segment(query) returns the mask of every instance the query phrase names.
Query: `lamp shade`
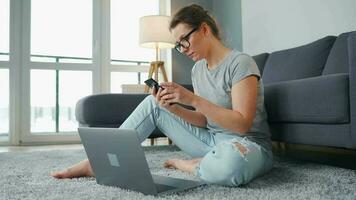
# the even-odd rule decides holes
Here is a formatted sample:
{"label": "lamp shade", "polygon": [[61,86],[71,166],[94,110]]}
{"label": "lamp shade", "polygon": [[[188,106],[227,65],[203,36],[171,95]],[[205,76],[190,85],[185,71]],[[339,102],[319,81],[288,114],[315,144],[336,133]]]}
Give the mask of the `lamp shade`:
{"label": "lamp shade", "polygon": [[169,16],[157,15],[153,15],[149,16],[144,16],[140,18],[139,23],[139,42],[140,46],[147,48],[156,48],[160,49],[169,48],[173,48],[175,42],[173,37],[169,30],[169,22],[170,18]]}

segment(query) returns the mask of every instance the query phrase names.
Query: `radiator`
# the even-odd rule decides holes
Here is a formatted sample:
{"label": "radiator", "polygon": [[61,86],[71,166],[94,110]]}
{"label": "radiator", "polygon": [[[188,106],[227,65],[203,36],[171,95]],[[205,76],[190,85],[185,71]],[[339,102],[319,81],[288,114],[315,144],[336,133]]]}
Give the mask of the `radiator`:
{"label": "radiator", "polygon": [[144,91],[145,85],[141,84],[122,84],[122,93],[144,93]]}

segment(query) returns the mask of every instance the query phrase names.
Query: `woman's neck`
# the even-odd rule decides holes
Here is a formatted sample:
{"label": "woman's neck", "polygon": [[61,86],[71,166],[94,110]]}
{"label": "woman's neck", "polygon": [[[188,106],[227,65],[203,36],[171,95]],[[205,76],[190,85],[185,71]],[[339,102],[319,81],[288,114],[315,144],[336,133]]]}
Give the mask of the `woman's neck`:
{"label": "woman's neck", "polygon": [[221,62],[231,51],[232,50],[228,48],[223,45],[219,40],[215,39],[216,40],[213,40],[211,44],[210,49],[207,53],[206,58],[205,58],[207,62],[207,66],[209,70],[216,68]]}

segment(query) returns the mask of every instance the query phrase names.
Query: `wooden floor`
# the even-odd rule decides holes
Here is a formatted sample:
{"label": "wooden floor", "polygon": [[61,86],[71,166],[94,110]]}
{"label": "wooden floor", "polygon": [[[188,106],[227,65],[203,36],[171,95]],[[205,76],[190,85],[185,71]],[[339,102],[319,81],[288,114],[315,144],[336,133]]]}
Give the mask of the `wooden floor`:
{"label": "wooden floor", "polygon": [[84,147],[80,144],[69,144],[67,145],[50,145],[32,146],[0,146],[0,153],[5,152],[21,152],[38,151],[48,150],[63,149],[81,149]]}
{"label": "wooden floor", "polygon": [[[83,149],[83,145],[81,144],[65,144],[63,145],[51,145],[31,146],[0,146],[0,153],[5,152],[19,152],[38,151],[48,150],[63,149]],[[166,138],[158,138],[154,139],[149,139],[145,140],[142,144],[142,146],[161,145],[168,145],[169,143],[168,139]]]}

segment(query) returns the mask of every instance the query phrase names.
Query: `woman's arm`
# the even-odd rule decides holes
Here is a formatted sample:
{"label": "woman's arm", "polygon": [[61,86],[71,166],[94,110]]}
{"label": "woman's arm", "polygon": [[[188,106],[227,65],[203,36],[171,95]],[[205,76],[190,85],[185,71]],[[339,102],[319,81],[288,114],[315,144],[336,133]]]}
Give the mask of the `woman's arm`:
{"label": "woman's arm", "polygon": [[[181,106],[176,104],[170,103],[164,99],[160,98],[166,94],[166,89],[158,88],[160,89],[156,92],[155,89],[152,94],[153,95],[154,95],[159,105],[160,106],[165,108],[169,111],[180,117],[189,123],[199,127],[206,127],[207,123],[207,120],[205,116],[199,112],[187,109]],[[190,90],[189,93],[191,93]]]}
{"label": "woman's arm", "polygon": [[221,127],[225,128],[237,133],[244,134],[248,132],[252,125],[255,116],[257,104],[257,99],[258,77],[253,75],[245,78],[234,85],[231,90],[232,105],[232,109],[228,109],[214,104],[203,98],[196,95],[192,93],[188,90],[174,83],[162,83],[166,88],[160,95],[163,100],[169,103],[177,102],[195,107],[197,112],[212,120]]}
{"label": "woman's arm", "polygon": [[257,98],[258,76],[251,75],[232,86],[231,91],[232,110],[216,105],[201,97],[196,95],[179,85],[174,83],[162,83],[161,85],[166,88],[158,95],[161,100],[170,103],[178,102],[186,105],[190,105],[194,107],[198,113],[200,113],[214,122],[221,127],[232,131],[233,132],[243,134],[247,133],[251,128],[256,111]]}
{"label": "woman's arm", "polygon": [[205,116],[201,113],[196,111],[190,110],[178,105],[174,105],[174,107],[169,111],[180,117],[189,123],[199,127],[203,127],[205,128],[207,124],[207,120]]}
{"label": "woman's arm", "polygon": [[205,99],[198,96],[195,97],[191,105],[204,115],[209,118],[217,124],[222,127],[238,133],[245,134],[248,132],[251,127],[255,116],[257,104],[257,98],[258,78],[255,76],[249,76],[234,85],[231,90],[232,106],[232,110],[224,108],[220,106],[214,104]]}

